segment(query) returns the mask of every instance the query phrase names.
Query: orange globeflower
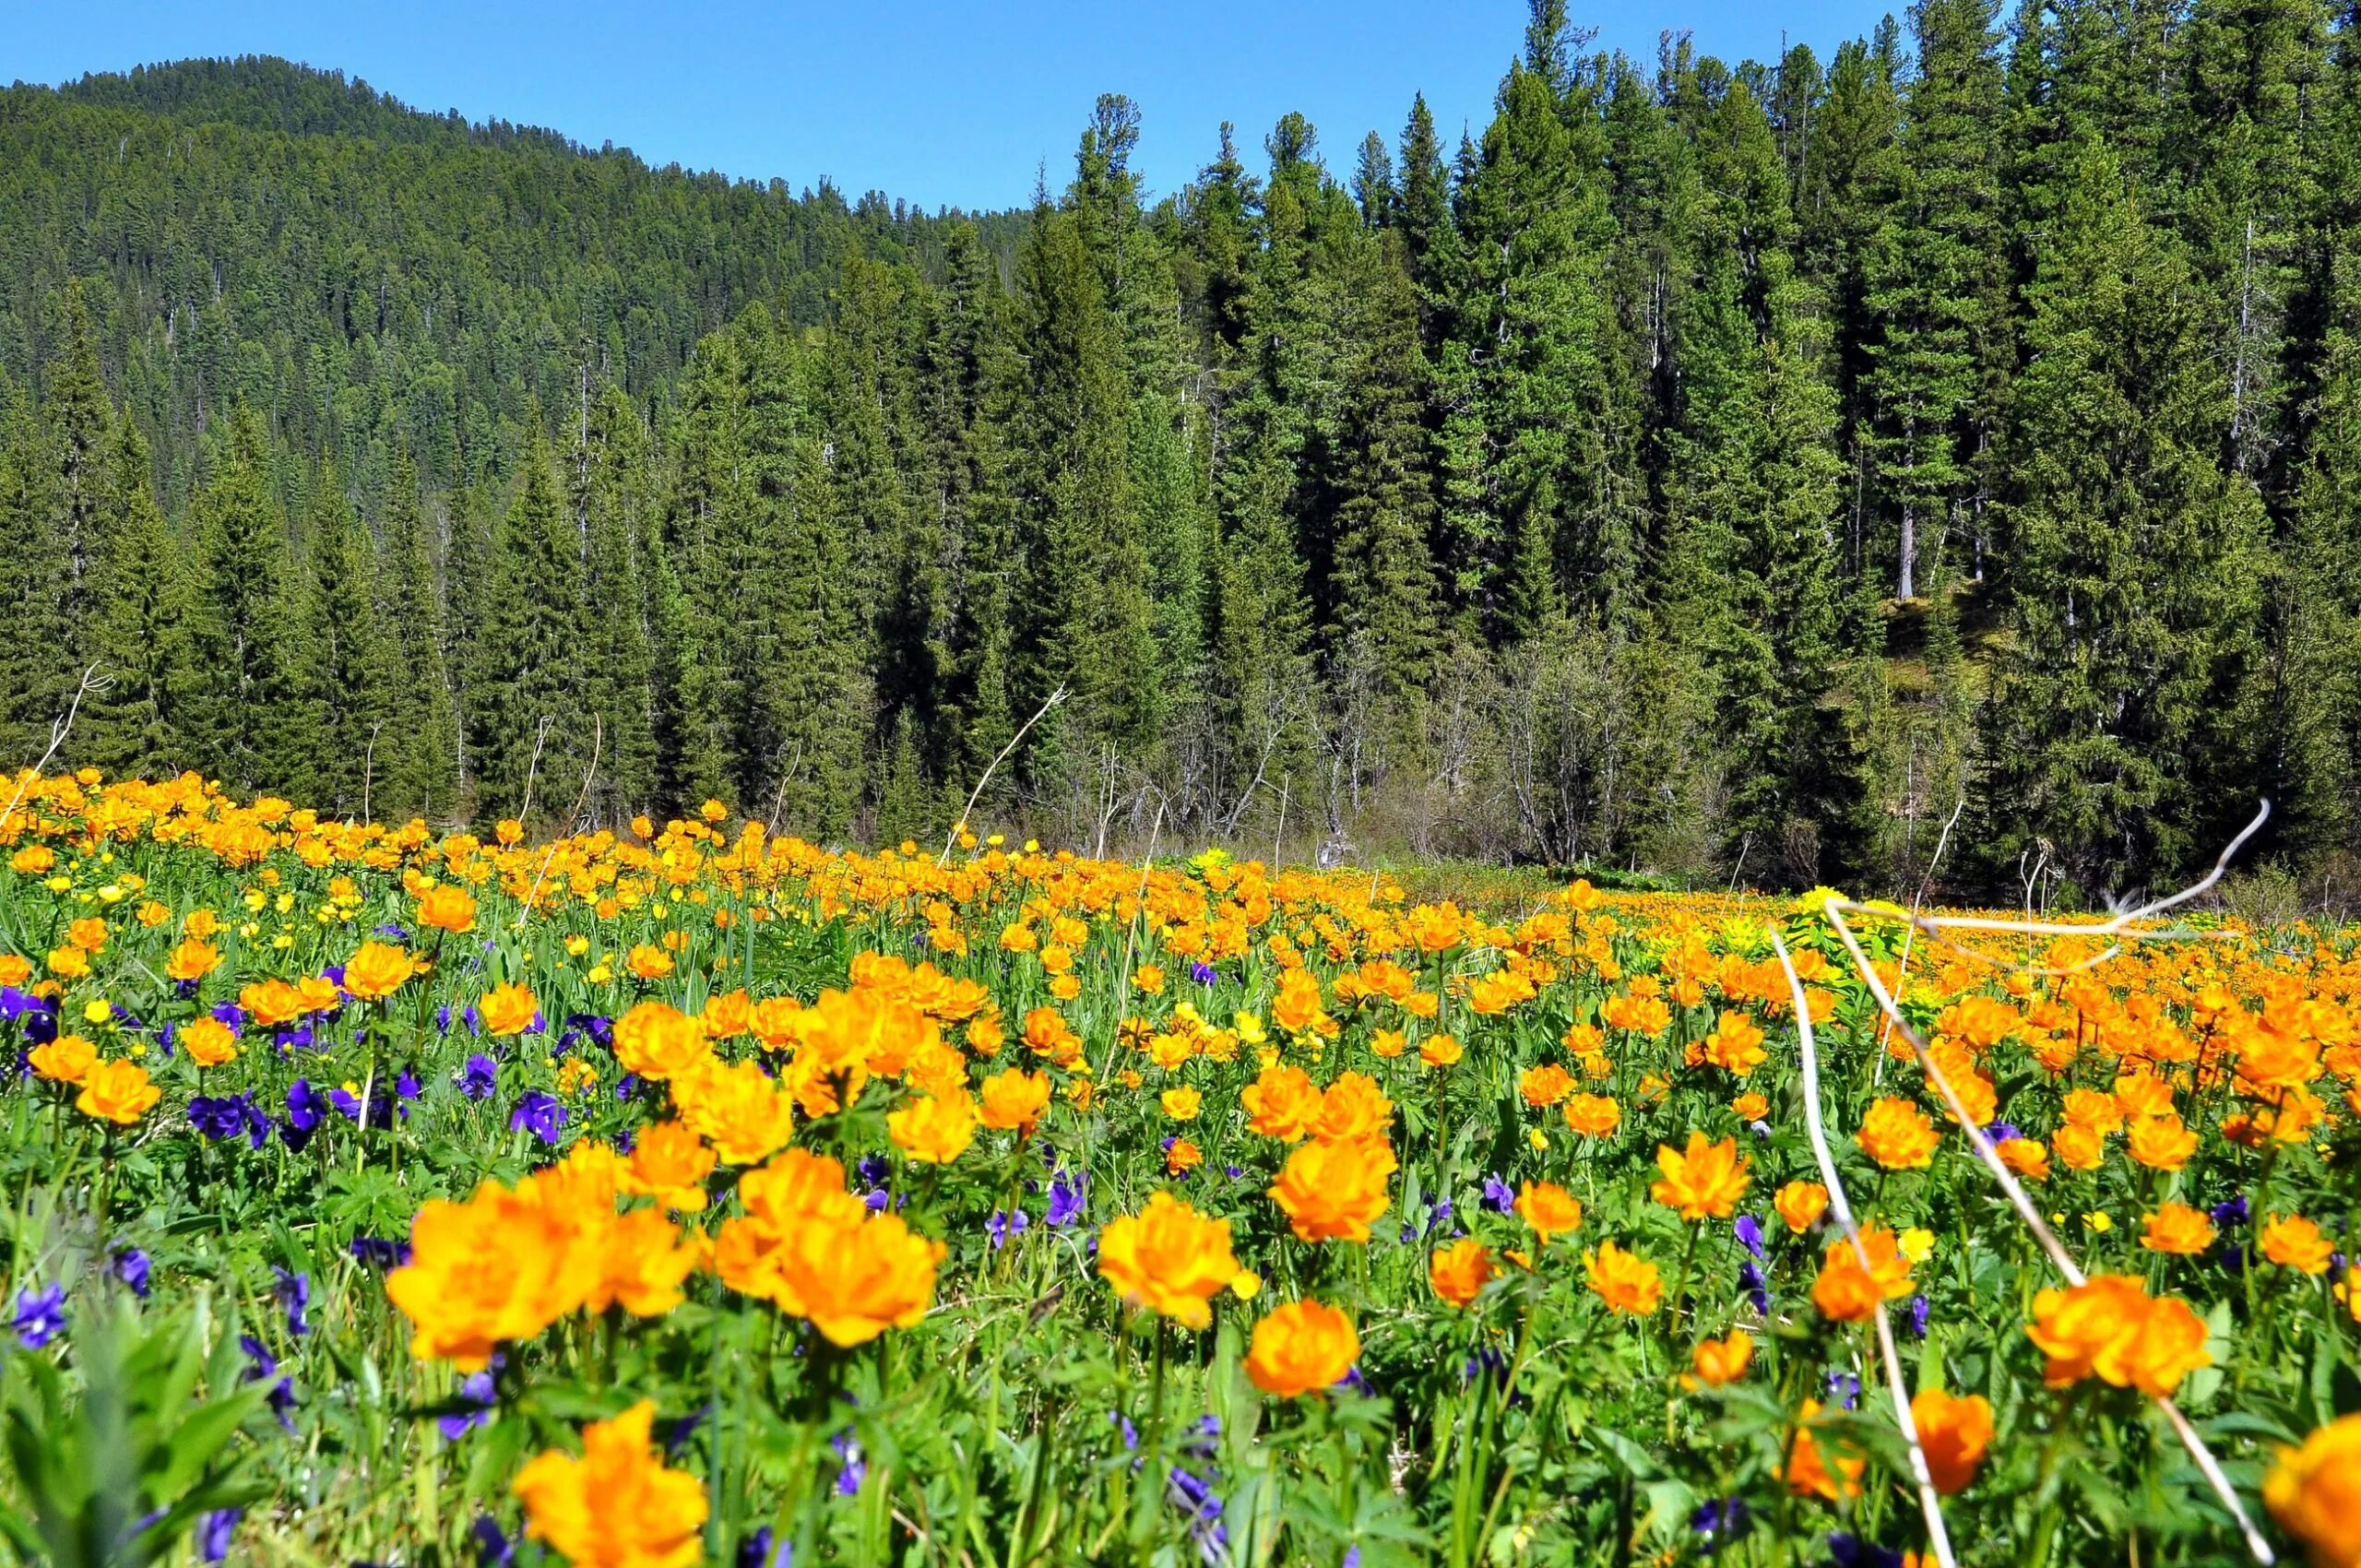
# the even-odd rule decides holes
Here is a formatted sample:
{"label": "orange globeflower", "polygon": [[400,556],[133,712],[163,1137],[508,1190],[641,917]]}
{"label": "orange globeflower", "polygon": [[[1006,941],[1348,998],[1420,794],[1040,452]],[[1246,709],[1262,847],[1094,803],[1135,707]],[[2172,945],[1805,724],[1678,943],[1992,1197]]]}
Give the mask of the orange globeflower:
{"label": "orange globeflower", "polygon": [[1620,1248],[1613,1241],[1604,1241],[1595,1252],[1584,1255],[1585,1284],[1608,1308],[1619,1313],[1643,1316],[1651,1315],[1661,1302],[1661,1277],[1657,1265]]}
{"label": "orange globeflower", "polygon": [[495,1038],[520,1036],[530,1027],[539,1011],[538,997],[527,987],[512,983],[498,986],[479,999],[478,1014],[487,1030]]}
{"label": "orange globeflower", "polygon": [[412,1260],[386,1277],[386,1295],[412,1324],[411,1355],[421,1360],[447,1359],[462,1372],[482,1371],[499,1344],[530,1337],[583,1304],[603,1277],[600,1249],[581,1245],[580,1212],[561,1213],[545,1204],[534,1178],[512,1190],[487,1180],[466,1203],[429,1198],[420,1208],[411,1227]]}
{"label": "orange globeflower", "polygon": [[718,1162],[716,1153],[685,1123],[670,1120],[648,1126],[638,1134],[620,1180],[623,1191],[656,1198],[662,1208],[688,1212],[702,1210],[709,1200],[704,1184]]}
{"label": "orange globeflower", "polygon": [[28,1062],[37,1075],[49,1081],[79,1086],[98,1063],[98,1051],[94,1044],[84,1037],[71,1033],[60,1035],[49,1042],[35,1048],[29,1053]]}
{"label": "orange globeflower", "polygon": [[1309,1300],[1281,1305],[1256,1323],[1245,1368],[1256,1387],[1266,1394],[1286,1399],[1329,1388],[1347,1377],[1359,1353],[1359,1339],[1350,1318],[1341,1310]]}
{"label": "orange globeflower", "polygon": [[2167,1202],[2144,1218],[2142,1246],[2148,1251],[2178,1255],[2198,1255],[2211,1247],[2218,1234],[2216,1228],[2207,1213],[2176,1202]]}
{"label": "orange globeflower", "polygon": [[1911,1413],[1934,1486],[1942,1495],[1952,1495],[1965,1489],[1971,1482],[1996,1432],[1989,1401],[1978,1396],[1954,1396],[1936,1387],[1920,1391],[1912,1401]]}
{"label": "orange globeflower", "polygon": [[661,1002],[650,999],[639,1002],[613,1023],[613,1051],[623,1069],[645,1079],[660,1082],[683,1075],[713,1056],[712,1048],[699,1021]]}
{"label": "orange globeflower", "polygon": [[1816,1308],[1833,1322],[1859,1322],[1871,1317],[1880,1302],[1911,1294],[1910,1263],[1893,1232],[1875,1224],[1860,1229],[1861,1252],[1867,1254],[1869,1265],[1865,1270],[1850,1239],[1838,1235],[1824,1247],[1822,1269],[1813,1287],[1812,1297]]}
{"label": "orange globeflower", "polygon": [[667,1468],[651,1440],[654,1404],[644,1400],[617,1417],[590,1424],[583,1432],[584,1455],[580,1460],[555,1451],[540,1455],[521,1467],[510,1488],[524,1503],[527,1536],[548,1545],[580,1568],[689,1568],[704,1555],[701,1533],[709,1511],[705,1484],[694,1475]]}
{"label": "orange globeflower", "polygon": [[949,1098],[921,1096],[886,1116],[889,1137],[906,1158],[916,1162],[942,1165],[954,1161],[972,1144],[977,1125],[972,1105],[964,1094]]}
{"label": "orange globeflower", "polygon": [[2058,1159],[2072,1170],[2087,1171],[2097,1169],[2105,1158],[2105,1135],[2099,1129],[2085,1123],[2070,1122],[2058,1129],[2051,1141],[2053,1152]]}
{"label": "orange globeflower", "polygon": [[1664,1177],[1651,1184],[1651,1194],[1655,1201],[1676,1209],[1684,1220],[1728,1217],[1750,1185],[1749,1162],[1738,1154],[1735,1137],[1709,1145],[1702,1133],[1691,1130],[1685,1151],[1676,1151],[1667,1145],[1658,1146],[1656,1162]]}
{"label": "orange globeflower", "polygon": [[2135,1386],[2155,1397],[2167,1397],[2189,1372],[2213,1363],[2205,1348],[2206,1325],[2177,1298],[2151,1299],[2139,1278],[2104,1274],[2069,1289],[2047,1289],[2035,1295],[2028,1335],[2048,1358],[2045,1380],[2053,1388],[2069,1386],[2093,1374],[2118,1387]]}
{"label": "orange globeflower", "polygon": [[1181,1176],[1202,1165],[1204,1157],[1201,1149],[1187,1137],[1173,1137],[1165,1147],[1165,1163],[1168,1175]]}
{"label": "orange globeflower", "polygon": [[1097,1267],[1129,1306],[1146,1308],[1192,1328],[1204,1329],[1211,1323],[1210,1299],[1239,1277],[1240,1267],[1231,1251],[1229,1222],[1207,1217],[1169,1193],[1157,1192],[1139,1215],[1118,1217],[1100,1230]]}
{"label": "orange globeflower", "polygon": [[1397,1165],[1389,1146],[1381,1138],[1345,1142],[1311,1141],[1297,1146],[1267,1194],[1289,1219],[1294,1235],[1305,1241],[1337,1240],[1364,1244],[1370,1238],[1370,1224],[1384,1213],[1389,1202],[1387,1184]]}
{"label": "orange globeflower", "polygon": [[1859,1479],[1866,1470],[1867,1459],[1838,1455],[1833,1472],[1821,1455],[1809,1425],[1822,1408],[1817,1400],[1806,1399],[1799,1408],[1786,1468],[1786,1480],[1790,1491],[1797,1496],[1816,1496],[1832,1503],[1839,1503],[1857,1494]]}
{"label": "orange globeflower", "polygon": [[1571,1232],[1582,1224],[1583,1206],[1558,1183],[1545,1182],[1523,1182],[1513,1205],[1514,1212],[1533,1229],[1544,1247],[1555,1235]]}
{"label": "orange globeflower", "polygon": [[221,955],[217,948],[193,938],[187,938],[177,944],[165,964],[166,978],[184,984],[201,980],[221,962]]}
{"label": "orange globeflower", "polygon": [[709,1055],[672,1079],[672,1090],[684,1122],[711,1145],[721,1163],[751,1167],[763,1161],[788,1144],[793,1126],[793,1101],[756,1063],[749,1061],[726,1065]]}
{"label": "orange globeflower", "polygon": [[1536,1109],[1546,1109],[1560,1102],[1573,1091],[1576,1080],[1562,1068],[1552,1062],[1525,1070],[1519,1077],[1519,1092],[1527,1104]]}
{"label": "orange globeflower", "polygon": [[1462,1059],[1465,1051],[1458,1040],[1447,1034],[1435,1034],[1429,1037],[1420,1043],[1419,1053],[1421,1063],[1428,1067],[1442,1069],[1454,1064]]}
{"label": "orange globeflower", "polygon": [[209,1068],[226,1064],[237,1058],[236,1035],[226,1024],[208,1015],[193,1019],[176,1031],[175,1041],[199,1068]]}
{"label": "orange globeflower", "polygon": [[644,981],[660,980],[671,974],[674,968],[674,959],[661,948],[644,943],[635,944],[626,955],[625,968],[635,978]]}
{"label": "orange globeflower", "polygon": [[1357,1071],[1347,1071],[1323,1092],[1319,1116],[1312,1131],[1314,1137],[1329,1141],[1346,1141],[1382,1136],[1390,1130],[1395,1109],[1393,1101],[1383,1093],[1375,1079]]}
{"label": "orange globeflower", "polygon": [[2263,1499],[2279,1526],[2306,1544],[2315,1568],[2353,1568],[2361,1562],[2361,1414],[2347,1414],[2311,1433],[2299,1448],[2281,1448],[2274,1467],[2263,1486]]}
{"label": "orange globeflower", "polygon": [[980,1087],[981,1120],[985,1126],[1029,1134],[1046,1111],[1050,1098],[1051,1084],[1046,1075],[1010,1067],[984,1080]]}
{"label": "orange globeflower", "polygon": [[1743,1376],[1751,1361],[1753,1342],[1745,1330],[1733,1328],[1724,1339],[1703,1338],[1697,1343],[1692,1351],[1693,1376],[1697,1382],[1711,1386],[1724,1385]]}
{"label": "orange globeflower", "polygon": [[371,941],[363,943],[346,962],[342,987],[352,997],[364,1003],[381,1001],[390,996],[423,967],[402,947]]}
{"label": "orange globeflower", "polygon": [[1164,1090],[1159,1097],[1159,1105],[1166,1116],[1174,1121],[1186,1122],[1195,1120],[1202,1109],[1203,1096],[1196,1088],[1185,1085]]}
{"label": "orange globeflower", "polygon": [[75,1107],[84,1114],[96,1119],[127,1126],[137,1123],[160,1099],[162,1091],[151,1083],[146,1068],[135,1062],[117,1060],[97,1062],[83,1078]]}
{"label": "orange globeflower", "polygon": [[68,944],[53,949],[47,956],[46,963],[51,974],[62,980],[75,980],[86,977],[91,972],[87,953],[81,948]]}
{"label": "orange globeflower", "polygon": [[2051,1173],[2047,1148],[2040,1140],[2020,1136],[2000,1140],[1995,1146],[1995,1152],[2011,1171],[2035,1181],[2047,1181]]}
{"label": "orange globeflower", "polygon": [[477,913],[477,902],[464,888],[445,883],[429,890],[418,900],[418,918],[422,925],[452,934],[462,934],[473,929]]}
{"label": "orange globeflower", "polygon": [[806,1223],[788,1229],[772,1265],[781,1287],[777,1299],[809,1320],[820,1334],[839,1348],[849,1348],[872,1340],[889,1327],[912,1327],[920,1322],[932,1303],[943,1245],[911,1230],[900,1215],[880,1211],[844,1224]]}
{"label": "orange globeflower", "polygon": [[1323,1093],[1302,1068],[1275,1062],[1263,1070],[1257,1079],[1240,1091],[1240,1101],[1249,1115],[1249,1130],[1260,1135],[1277,1138],[1290,1143],[1299,1142],[1309,1134],[1323,1111]]}
{"label": "orange globeflower", "polygon": [[2185,1127],[2178,1116],[2169,1113],[2141,1118],[2130,1123],[2125,1148],[2133,1160],[2154,1169],[2178,1171],[2198,1147],[2198,1135]]}
{"label": "orange globeflower", "polygon": [[1813,1227],[1826,1211],[1831,1198],[1828,1190],[1817,1182],[1795,1181],[1784,1184],[1774,1197],[1774,1206],[1792,1234],[1800,1234]]}
{"label": "orange globeflower", "polygon": [[1430,1282],[1437,1296],[1454,1308],[1465,1309],[1473,1302],[1483,1289],[1499,1272],[1490,1249],[1471,1236],[1435,1250],[1430,1259]]}
{"label": "orange globeflower", "polygon": [[2336,1248],[2313,1220],[2298,1216],[2284,1217],[2272,1215],[2260,1227],[2259,1239],[2264,1256],[2272,1262],[2293,1268],[2308,1275],[2318,1275],[2325,1271]]}
{"label": "orange globeflower", "polygon": [[1878,1100],[1865,1116],[1856,1141],[1884,1170],[1928,1169],[1941,1137],[1927,1116],[1910,1100],[1888,1096]]}
{"label": "orange globeflower", "polygon": [[1619,1124],[1621,1117],[1619,1106],[1611,1097],[1584,1093],[1572,1096],[1563,1104],[1561,1113],[1567,1128],[1578,1135],[1597,1137],[1611,1134]]}

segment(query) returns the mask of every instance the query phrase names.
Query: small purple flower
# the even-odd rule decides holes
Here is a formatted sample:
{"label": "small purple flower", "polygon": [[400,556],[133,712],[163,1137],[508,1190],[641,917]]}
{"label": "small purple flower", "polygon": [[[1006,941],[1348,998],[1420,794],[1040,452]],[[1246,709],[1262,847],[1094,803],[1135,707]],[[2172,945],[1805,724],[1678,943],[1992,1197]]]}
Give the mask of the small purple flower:
{"label": "small purple flower", "polygon": [[1702,1504],[1691,1515],[1691,1528],[1705,1539],[1704,1550],[1709,1552],[1743,1537],[1751,1526],[1750,1510],[1741,1499],[1733,1496]]}
{"label": "small purple flower", "polygon": [[1903,1568],[1904,1560],[1902,1554],[1882,1548],[1845,1532],[1835,1531],[1829,1534],[1827,1542],[1832,1560],[1837,1568]]}
{"label": "small purple flower", "polygon": [[834,1488],[838,1495],[848,1496],[857,1494],[866,1475],[866,1467],[860,1447],[851,1430],[848,1428],[830,1440],[830,1446],[841,1462]]}
{"label": "small purple flower", "polygon": [[492,1371],[486,1370],[469,1374],[463,1378],[453,1398],[462,1408],[437,1418],[437,1430],[446,1442],[457,1442],[476,1427],[488,1424],[495,1400],[495,1383]]}
{"label": "small purple flower", "polygon": [[144,1300],[150,1295],[151,1260],[137,1247],[123,1246],[116,1251],[112,1265],[113,1275],[137,1297]]}
{"label": "small purple flower", "polygon": [[447,1036],[452,1023],[452,1010],[448,1003],[438,1007],[434,1016],[438,1032]]}
{"label": "small purple flower", "polygon": [[1852,1372],[1840,1371],[1827,1373],[1826,1385],[1830,1396],[1842,1409],[1850,1410],[1856,1408],[1861,1386],[1859,1378]]}
{"label": "small purple flower", "polygon": [[1109,1411],[1110,1420],[1117,1427],[1122,1445],[1127,1452],[1135,1452],[1138,1446],[1138,1431],[1128,1417],[1120,1412]]}
{"label": "small purple flower", "polygon": [[985,1221],[991,1247],[996,1250],[1003,1246],[1012,1234],[1022,1235],[1029,1227],[1029,1217],[1022,1208],[1004,1211],[996,1211]]}
{"label": "small purple flower", "polygon": [[1086,1210],[1088,1176],[1087,1170],[1070,1173],[1061,1171],[1052,1178],[1048,1195],[1045,1222],[1051,1229],[1061,1229],[1082,1220]]}
{"label": "small purple flower", "polygon": [[290,1087],[287,1093],[288,1125],[300,1132],[308,1133],[317,1126],[327,1107],[327,1101],[308,1080],[298,1078]]}
{"label": "small purple flower", "polygon": [[[740,1541],[734,1558],[736,1568],[775,1568],[772,1562],[773,1529],[766,1525],[759,1527]],[[791,1544],[781,1544],[780,1552],[783,1556],[791,1554]]]}
{"label": "small purple flower", "polygon": [[201,1560],[208,1563],[222,1562],[229,1554],[235,1527],[243,1515],[240,1508],[229,1508],[207,1513],[200,1517],[196,1531],[197,1540]]}
{"label": "small purple flower", "polygon": [[479,1515],[469,1532],[475,1547],[477,1568],[504,1568],[514,1559],[514,1545],[496,1520],[488,1513]]}
{"label": "small purple flower", "polygon": [[1911,1305],[1911,1330],[1915,1336],[1923,1339],[1927,1336],[1930,1313],[1930,1303],[1927,1296],[1920,1294],[1914,1297]]}
{"label": "small purple flower", "polygon": [[1987,1139],[1996,1144],[2018,1139],[2023,1135],[2019,1128],[2010,1123],[1995,1121],[1985,1129]]}
{"label": "small purple flower", "polygon": [[360,1235],[351,1241],[350,1250],[352,1257],[362,1267],[383,1272],[407,1263],[411,1255],[409,1243]]}
{"label": "small purple flower", "polygon": [[1501,1214],[1513,1213],[1516,1194],[1500,1176],[1488,1174],[1484,1180],[1482,1201],[1486,1206]]}
{"label": "small purple flower", "polygon": [[554,1146],[570,1113],[554,1095],[534,1089],[522,1097],[512,1114],[510,1124],[512,1131],[528,1131],[547,1146]]}
{"label": "small purple flower", "polygon": [[1759,1314],[1768,1317],[1771,1308],[1770,1299],[1767,1289],[1767,1278],[1762,1267],[1750,1259],[1741,1261],[1738,1272],[1738,1285],[1749,1296],[1750,1301]]}
{"label": "small purple flower", "polygon": [[886,1183],[892,1175],[892,1163],[880,1154],[872,1154],[862,1158],[856,1166],[856,1173],[864,1183],[872,1187],[881,1186]]}
{"label": "small purple flower", "polygon": [[1733,1230],[1738,1240],[1758,1262],[1766,1258],[1763,1231],[1761,1225],[1751,1214],[1739,1214],[1733,1222]]}
{"label": "small purple flower", "polygon": [[479,1052],[469,1056],[456,1080],[463,1097],[472,1099],[489,1099],[496,1090],[498,1065],[491,1056]]}
{"label": "small purple flower", "polygon": [[1197,960],[1192,960],[1190,967],[1190,975],[1193,983],[1210,986],[1216,982],[1216,971],[1212,965]]}
{"label": "small purple flower", "polygon": [[616,1099],[620,1101],[631,1100],[635,1097],[640,1082],[638,1075],[635,1074],[625,1074],[619,1079],[614,1091]]}
{"label": "small purple flower", "polygon": [[709,1401],[669,1423],[664,1441],[665,1451],[668,1457],[677,1455],[706,1420],[714,1414],[715,1406]]}
{"label": "small purple flower", "polygon": [[13,1325],[21,1346],[28,1349],[41,1349],[66,1329],[66,1318],[64,1309],[65,1290],[63,1285],[53,1284],[39,1290],[29,1287],[20,1290],[17,1299]]}
{"label": "small purple flower", "polygon": [[2227,1229],[2247,1221],[2250,1214],[2248,1203],[2244,1195],[2240,1194],[2213,1207],[2210,1212],[2213,1221],[2218,1228]]}
{"label": "small purple flower", "polygon": [[244,1010],[236,1004],[225,1002],[215,1006],[211,1011],[210,1016],[231,1030],[233,1034],[242,1034],[247,1018]]}
{"label": "small purple flower", "polygon": [[279,1375],[279,1362],[258,1338],[250,1335],[241,1335],[240,1345],[251,1362],[243,1379],[248,1383],[277,1379],[267,1396],[267,1403],[277,1415],[283,1430],[291,1434],[295,1430],[291,1415],[298,1403],[290,1377]]}
{"label": "small purple flower", "polygon": [[298,1337],[307,1336],[310,1330],[306,1314],[310,1298],[309,1272],[292,1272],[274,1265],[274,1297],[286,1312],[290,1335]]}

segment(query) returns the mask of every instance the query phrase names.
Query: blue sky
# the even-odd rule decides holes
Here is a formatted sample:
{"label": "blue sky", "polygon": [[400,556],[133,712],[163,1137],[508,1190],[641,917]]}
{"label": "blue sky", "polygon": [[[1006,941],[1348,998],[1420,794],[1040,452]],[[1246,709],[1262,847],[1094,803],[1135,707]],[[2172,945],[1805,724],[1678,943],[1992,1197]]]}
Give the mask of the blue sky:
{"label": "blue sky", "polygon": [[[48,82],[185,55],[266,53],[346,71],[418,107],[551,126],[586,143],[627,145],[649,160],[810,185],[825,175],[855,195],[872,187],[929,206],[997,207],[1026,200],[1045,160],[1053,189],[1067,178],[1075,140],[1097,92],[1124,91],[1141,103],[1145,124],[1137,166],[1157,192],[1175,189],[1212,155],[1220,121],[1234,120],[1251,164],[1271,123],[1291,108],[1311,118],[1331,167],[1347,173],[1368,129],[1396,139],[1414,90],[1424,90],[1448,141],[1488,119],[1492,94],[1523,34],[1524,0],[1191,0],[1186,4],[958,4],[937,0],[756,4],[714,0],[660,6],[599,0],[525,5],[272,0],[0,0],[0,78]],[[1597,29],[1601,44],[1652,58],[1663,29],[1690,30],[1701,53],[1774,59],[1785,33],[1822,52],[1869,29],[1887,7],[1874,0],[1619,0],[1578,8],[1576,21]]]}

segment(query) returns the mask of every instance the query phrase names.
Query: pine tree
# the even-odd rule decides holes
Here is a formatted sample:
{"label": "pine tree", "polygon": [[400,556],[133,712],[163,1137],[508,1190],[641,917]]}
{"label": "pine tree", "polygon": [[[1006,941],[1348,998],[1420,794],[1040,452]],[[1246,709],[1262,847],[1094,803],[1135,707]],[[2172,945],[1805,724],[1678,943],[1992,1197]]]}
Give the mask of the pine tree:
{"label": "pine tree", "polygon": [[285,522],[270,482],[270,455],[262,421],[250,407],[232,412],[196,499],[197,549],[190,624],[189,693],[174,700],[186,715],[187,737],[207,771],[234,792],[301,790],[311,760],[311,738],[299,712],[302,675],[291,601]]}
{"label": "pine tree", "polygon": [[391,820],[413,815],[437,825],[456,817],[458,799],[457,717],[445,659],[445,625],[420,494],[418,471],[406,446],[398,455],[386,498],[379,571],[392,680],[392,716],[379,741],[384,792],[373,792],[373,803]]}
{"label": "pine tree", "polygon": [[303,692],[296,704],[311,731],[313,761],[309,803],[327,814],[368,820],[376,803],[380,738],[395,714],[394,659],[377,615],[374,587],[375,550],[352,513],[338,473],[331,464],[317,479],[310,517],[303,600],[306,624],[301,629]]}
{"label": "pine tree", "polygon": [[565,516],[549,444],[538,438],[528,447],[516,494],[498,536],[484,638],[484,676],[471,716],[481,794],[475,806],[480,818],[522,817],[530,810],[541,823],[561,820],[584,784],[592,748],[577,634],[581,617],[582,573],[578,533]]}
{"label": "pine tree", "polygon": [[579,540],[584,586],[575,639],[582,654],[585,706],[594,721],[593,741],[599,763],[589,808],[597,821],[621,823],[655,802],[657,759],[647,592],[641,567],[647,539],[649,454],[644,426],[626,397],[610,381],[593,397],[584,390],[568,470],[568,498]]}
{"label": "pine tree", "polygon": [[120,421],[111,458],[109,523],[93,596],[99,611],[90,652],[109,681],[87,706],[75,737],[74,754],[113,775],[162,777],[176,773],[195,760],[183,736],[178,697],[189,690],[186,567],[153,496],[149,454],[133,422]]}

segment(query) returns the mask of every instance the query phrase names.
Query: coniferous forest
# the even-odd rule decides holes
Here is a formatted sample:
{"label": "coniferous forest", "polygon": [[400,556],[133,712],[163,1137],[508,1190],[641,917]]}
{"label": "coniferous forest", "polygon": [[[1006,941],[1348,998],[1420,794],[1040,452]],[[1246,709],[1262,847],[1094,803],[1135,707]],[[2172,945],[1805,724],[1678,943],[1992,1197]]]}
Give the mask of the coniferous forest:
{"label": "coniferous forest", "polygon": [[[781,830],[835,841],[940,837],[999,754],[977,815],[1086,849],[1224,841],[1306,859],[1458,854],[1766,885],[1814,884],[2092,901],[2199,869],[2266,795],[2276,811],[2261,852],[2326,886],[2361,861],[2361,10],[2346,0],[1928,0],[1833,53],[1729,65],[1671,37],[1653,62],[1597,53],[1558,0],[1536,0],[1487,122],[1458,130],[1410,102],[1399,128],[1151,126],[1112,93],[1088,113],[1064,181],[1021,211],[965,213],[664,169],[539,130],[415,113],[358,82],[265,58],[187,62],[0,95],[0,757],[31,765],[80,695],[60,762],[157,776],[186,769],[340,815],[611,826],[719,798]],[[1202,172],[1180,192],[1144,192],[1131,164],[1141,136],[1204,137]]]}

